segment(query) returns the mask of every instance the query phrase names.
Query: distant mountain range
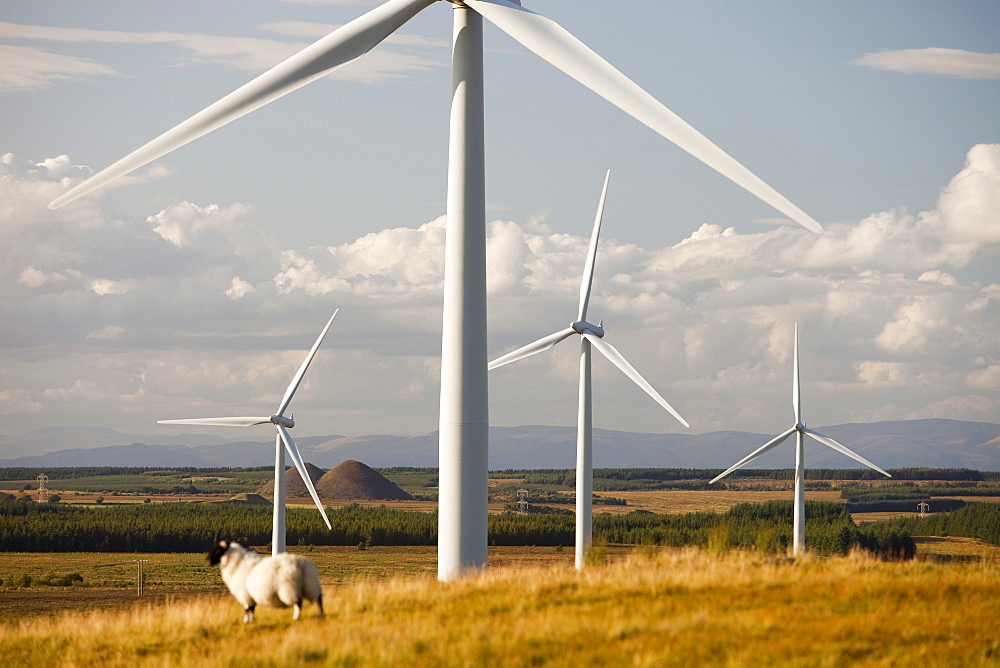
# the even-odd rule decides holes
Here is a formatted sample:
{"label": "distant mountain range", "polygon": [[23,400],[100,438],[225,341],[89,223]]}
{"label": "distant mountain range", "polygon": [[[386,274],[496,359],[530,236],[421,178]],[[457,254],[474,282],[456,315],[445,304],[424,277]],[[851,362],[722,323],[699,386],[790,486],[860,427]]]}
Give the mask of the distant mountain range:
{"label": "distant mountain range", "polygon": [[[267,438],[263,429],[260,441],[231,441],[211,435],[184,434],[173,437],[128,435],[103,427],[47,427],[16,437],[0,437],[0,467],[119,466],[180,467],[261,466],[273,463],[273,441]],[[883,468],[928,467],[1000,471],[1000,424],[937,419],[826,426],[817,428]],[[731,431],[696,434],[649,434],[594,429],[594,464],[604,468],[647,467],[695,468],[726,468],[770,439],[773,435]],[[390,435],[302,437],[296,440],[306,462],[329,469],[351,458],[375,467],[394,466],[437,467],[437,432],[420,435]],[[575,464],[575,427],[523,426],[490,428],[489,468],[573,468]],[[809,468],[858,468],[860,464],[815,442],[807,441],[806,463]],[[760,468],[791,468],[794,463],[793,446],[789,440],[753,464]]]}

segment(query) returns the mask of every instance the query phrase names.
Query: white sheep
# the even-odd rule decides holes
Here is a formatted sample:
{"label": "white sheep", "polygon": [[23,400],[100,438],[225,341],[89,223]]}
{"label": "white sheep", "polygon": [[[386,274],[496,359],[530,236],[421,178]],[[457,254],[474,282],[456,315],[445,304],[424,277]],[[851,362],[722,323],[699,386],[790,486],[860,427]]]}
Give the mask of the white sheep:
{"label": "white sheep", "polygon": [[323,617],[322,591],[316,567],[310,560],[302,556],[284,553],[269,557],[264,557],[236,543],[222,540],[209,555],[207,560],[210,565],[220,564],[222,579],[232,594],[245,609],[244,623],[253,622],[255,606],[260,604],[278,607],[294,607],[293,620],[299,620],[303,601],[314,601],[318,607],[318,616]]}

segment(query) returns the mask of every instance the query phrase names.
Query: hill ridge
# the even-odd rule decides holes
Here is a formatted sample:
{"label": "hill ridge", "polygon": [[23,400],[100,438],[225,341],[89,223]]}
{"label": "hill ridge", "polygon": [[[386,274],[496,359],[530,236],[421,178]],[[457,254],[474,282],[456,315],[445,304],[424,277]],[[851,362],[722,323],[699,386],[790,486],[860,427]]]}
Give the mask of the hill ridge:
{"label": "hill ridge", "polygon": [[[883,468],[931,467],[936,468],[969,468],[1000,472],[1000,424],[932,418],[918,420],[851,423],[817,428]],[[263,466],[273,463],[273,443],[261,432],[261,441],[204,442],[199,434],[187,444],[177,443],[177,437],[137,436],[109,430],[111,444],[97,447],[75,447],[50,450],[37,446],[38,431],[0,441],[0,467],[27,466],[163,466],[174,467]],[[775,435],[729,430],[695,434],[626,432],[594,428],[594,466],[602,468],[652,467],[661,468],[725,468],[755,449]],[[310,436],[295,439],[304,459],[319,467],[332,467],[351,458],[375,467],[394,466],[437,467],[437,432],[425,434],[383,434],[355,436]],[[490,427],[489,468],[494,469],[517,468],[574,468],[576,427],[527,425],[512,427]],[[861,465],[829,449],[810,443],[806,447],[807,468],[855,468]],[[791,448],[783,444],[757,461],[760,468],[788,468],[792,466]],[[58,444],[72,443],[74,428],[47,428],[59,434]],[[94,430],[82,427],[84,442],[93,438]],[[32,454],[22,454],[27,443]]]}

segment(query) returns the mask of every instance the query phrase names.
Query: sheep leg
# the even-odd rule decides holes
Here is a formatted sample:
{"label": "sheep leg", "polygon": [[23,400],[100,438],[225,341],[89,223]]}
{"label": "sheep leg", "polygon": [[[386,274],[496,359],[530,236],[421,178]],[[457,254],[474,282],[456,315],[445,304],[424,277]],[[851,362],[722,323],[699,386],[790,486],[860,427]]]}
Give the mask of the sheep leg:
{"label": "sheep leg", "polygon": [[296,621],[300,619],[301,612],[302,606],[302,599],[298,599],[294,605],[293,610],[293,621]]}
{"label": "sheep leg", "polygon": [[321,595],[316,599],[316,603],[318,607],[318,617],[324,617],[323,600]]}
{"label": "sheep leg", "polygon": [[252,623],[254,620],[254,616],[255,604],[251,604],[243,607],[245,608],[244,623]]}

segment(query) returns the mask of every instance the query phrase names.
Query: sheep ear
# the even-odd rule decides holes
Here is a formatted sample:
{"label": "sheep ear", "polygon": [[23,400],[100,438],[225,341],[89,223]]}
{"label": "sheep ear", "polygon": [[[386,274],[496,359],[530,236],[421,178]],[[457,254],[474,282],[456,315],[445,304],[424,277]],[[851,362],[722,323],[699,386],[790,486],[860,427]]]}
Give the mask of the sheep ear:
{"label": "sheep ear", "polygon": [[219,546],[224,549],[228,549],[229,545],[229,541],[225,540],[220,540],[219,542]]}

